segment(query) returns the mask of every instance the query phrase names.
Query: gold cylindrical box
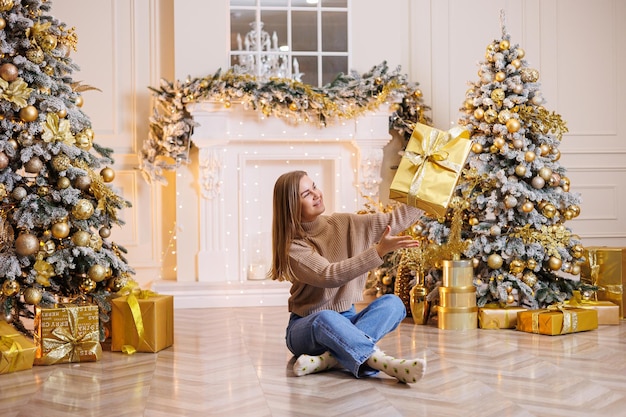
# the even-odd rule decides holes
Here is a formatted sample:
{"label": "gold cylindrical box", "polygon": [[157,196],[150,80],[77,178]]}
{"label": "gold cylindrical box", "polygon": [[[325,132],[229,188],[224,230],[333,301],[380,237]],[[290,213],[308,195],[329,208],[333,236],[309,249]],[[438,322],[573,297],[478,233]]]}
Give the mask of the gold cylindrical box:
{"label": "gold cylindrical box", "polygon": [[444,287],[467,287],[473,285],[473,269],[471,260],[443,260],[443,277],[442,279]]}
{"label": "gold cylindrical box", "polygon": [[438,328],[444,330],[471,330],[477,328],[478,320],[478,307],[443,307],[439,306],[437,311],[438,315]]}
{"label": "gold cylindrical box", "polygon": [[445,307],[476,307],[476,288],[472,285],[469,286],[461,287],[439,287],[440,306]]}
{"label": "gold cylindrical box", "polygon": [[421,325],[427,324],[430,312],[430,303],[427,299],[427,289],[420,285],[415,285],[410,292],[410,306],[412,317],[415,323]]}

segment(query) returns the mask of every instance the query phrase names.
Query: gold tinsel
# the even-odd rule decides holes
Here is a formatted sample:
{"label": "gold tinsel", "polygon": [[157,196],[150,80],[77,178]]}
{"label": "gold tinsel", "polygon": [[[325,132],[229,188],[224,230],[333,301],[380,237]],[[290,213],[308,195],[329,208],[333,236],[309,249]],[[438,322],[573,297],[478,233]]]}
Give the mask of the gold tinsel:
{"label": "gold tinsel", "polygon": [[521,120],[523,120],[524,124],[529,125],[531,130],[539,131],[544,134],[547,134],[551,132],[555,134],[560,141],[563,134],[568,132],[565,121],[563,121],[561,116],[555,112],[550,112],[543,107],[525,106],[520,106],[518,114]]}

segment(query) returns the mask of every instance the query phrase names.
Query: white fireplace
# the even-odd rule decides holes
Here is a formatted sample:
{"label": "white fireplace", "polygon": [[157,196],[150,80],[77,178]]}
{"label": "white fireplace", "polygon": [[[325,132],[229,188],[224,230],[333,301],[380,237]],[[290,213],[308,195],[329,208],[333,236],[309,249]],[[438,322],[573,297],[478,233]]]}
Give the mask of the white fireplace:
{"label": "white fireplace", "polygon": [[386,108],[377,113],[368,112],[357,119],[332,121],[325,128],[309,123],[263,116],[259,111],[244,108],[240,103],[227,107],[220,103],[205,102],[192,105],[189,109],[198,125],[191,136],[196,152],[192,152],[192,163],[180,170],[176,176],[177,202],[177,281],[158,281],[152,286],[156,291],[174,295],[176,308],[273,305],[286,305],[289,285],[265,279],[271,257],[272,192],[275,180],[282,173],[298,169],[307,171],[324,193],[327,213],[338,211],[355,212],[363,208],[367,196],[378,199],[384,147],[391,139]]}

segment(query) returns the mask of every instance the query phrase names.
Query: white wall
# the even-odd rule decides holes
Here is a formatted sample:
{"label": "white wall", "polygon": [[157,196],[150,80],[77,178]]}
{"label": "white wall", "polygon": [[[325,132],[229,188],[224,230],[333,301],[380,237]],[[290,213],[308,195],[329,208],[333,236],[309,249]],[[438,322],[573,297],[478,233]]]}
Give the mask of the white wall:
{"label": "white wall", "polygon": [[[486,45],[501,34],[499,10],[506,10],[506,24],[513,41],[526,50],[528,62],[540,71],[543,94],[547,101],[546,107],[561,114],[570,126],[561,146],[563,166],[568,168],[573,190],[583,194],[582,215],[568,223],[586,244],[626,245],[626,133],[619,121],[626,113],[626,81],[621,76],[626,63],[623,52],[626,41],[626,3],[620,0],[435,0],[353,0],[351,27],[352,68],[362,72],[386,59],[390,66],[401,65],[412,81],[419,81],[427,105],[431,106],[435,125],[442,128],[457,120],[467,82],[477,80],[477,63],[483,58]],[[85,111],[91,115],[97,135],[96,140],[115,149],[117,158],[115,183],[134,204],[124,215],[128,225],[115,231],[112,238],[129,248],[129,261],[138,269],[140,281],[147,282],[159,278],[176,279],[176,273],[166,250],[168,239],[177,226],[170,210],[176,191],[171,187],[147,186],[135,169],[142,141],[147,135],[150,100],[148,85],[157,86],[160,76],[170,80],[207,75],[228,65],[228,0],[105,0],[91,1],[53,0],[53,12],[70,26],[75,26],[79,37],[79,52],[72,55],[83,70],[75,78],[104,90],[85,94]],[[194,253],[188,253],[189,263],[195,263]]]}

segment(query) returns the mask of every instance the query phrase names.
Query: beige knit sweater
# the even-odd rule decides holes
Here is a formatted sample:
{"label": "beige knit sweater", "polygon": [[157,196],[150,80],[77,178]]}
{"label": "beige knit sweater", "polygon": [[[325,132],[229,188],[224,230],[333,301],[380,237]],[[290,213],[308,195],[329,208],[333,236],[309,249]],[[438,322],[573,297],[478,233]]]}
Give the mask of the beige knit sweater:
{"label": "beige knit sweater", "polygon": [[315,221],[303,224],[303,228],[308,234],[307,238],[293,241],[290,250],[290,263],[297,279],[292,283],[288,305],[290,311],[302,317],[323,310],[347,311],[355,302],[362,300],[362,294],[369,271],[381,265],[383,261],[373,245],[379,241],[386,226],[391,225],[391,235],[395,235],[405,230],[416,222],[422,214],[422,210],[402,204],[390,213],[362,214],[340,213],[319,216]]}

